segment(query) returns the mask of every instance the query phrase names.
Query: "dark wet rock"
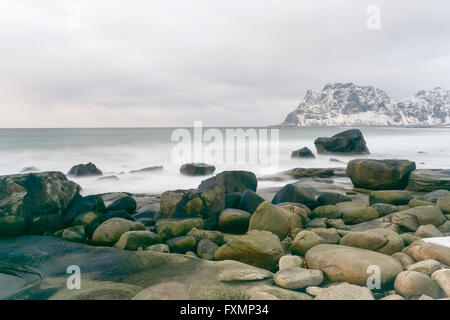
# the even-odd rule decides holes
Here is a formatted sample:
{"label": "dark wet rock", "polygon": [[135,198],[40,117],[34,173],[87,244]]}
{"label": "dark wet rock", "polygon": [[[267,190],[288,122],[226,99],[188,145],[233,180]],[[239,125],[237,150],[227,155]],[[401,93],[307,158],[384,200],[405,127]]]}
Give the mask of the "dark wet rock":
{"label": "dark wet rock", "polygon": [[368,154],[369,151],[366,145],[366,142],[360,130],[356,129],[351,129],[339,133],[331,137],[323,137],[317,138],[314,142],[315,146],[317,150],[317,153],[322,154],[342,153],[345,154]]}
{"label": "dark wet rock", "polygon": [[229,208],[231,209],[226,209],[221,212],[219,219],[218,228],[222,231],[227,233],[236,234],[243,234],[247,232],[249,225],[251,214],[245,211],[237,209],[233,209]]}
{"label": "dark wet rock", "polygon": [[312,151],[307,147],[304,147],[298,150],[292,151],[291,156],[291,158],[315,158],[315,157]]}
{"label": "dark wet rock", "polygon": [[90,195],[88,196],[82,197],[75,201],[68,211],[64,215],[64,221],[66,224],[71,222],[77,217],[81,214],[89,212],[105,212],[106,208],[102,197],[98,195]]}
{"label": "dark wet rock", "polygon": [[242,210],[246,211],[252,214],[258,207],[261,203],[265,201],[264,199],[255,192],[251,190],[247,190],[243,192],[243,193],[239,203],[239,209]]}
{"label": "dark wet rock", "polygon": [[[54,221],[62,221],[62,216],[70,206],[79,196],[80,186],[73,182],[68,180],[65,175],[59,172],[44,172],[40,173],[36,173],[0,176],[0,216],[21,216],[27,223],[36,216],[47,215],[52,215],[59,216],[46,221],[52,221],[52,227],[43,231],[52,231],[55,225]],[[46,219],[39,217],[39,227],[33,231],[44,227],[42,224]]]}
{"label": "dark wet rock", "polygon": [[97,168],[95,164],[94,164],[90,162],[86,164],[79,164],[72,167],[67,174],[67,175],[72,176],[81,177],[102,175],[104,173],[99,169]]}
{"label": "dark wet rock", "polygon": [[136,202],[134,198],[130,196],[125,196],[114,201],[114,202],[107,206],[107,210],[109,211],[113,211],[124,210],[130,214],[132,214],[136,209]]}
{"label": "dark wet rock", "polygon": [[42,235],[47,231],[54,232],[63,228],[64,226],[63,218],[59,215],[53,214],[41,214],[43,215],[38,215],[28,218],[27,221],[26,233],[34,235]]}
{"label": "dark wet rock", "polygon": [[288,202],[301,203],[307,206],[308,208],[313,209],[319,205],[313,193],[309,189],[297,186],[296,184],[288,184],[277,192],[272,201],[273,204],[283,203],[284,202]]}
{"label": "dark wet rock", "polygon": [[386,160],[364,159],[356,159],[350,161],[347,165],[346,174],[351,180],[355,187],[376,190],[383,190],[404,189],[408,183],[408,178],[410,174],[416,167],[415,163],[407,160],[400,160],[390,159]]}
{"label": "dark wet rock", "polygon": [[224,171],[211,178],[202,181],[198,188],[200,190],[209,189],[215,186],[221,187],[224,193],[239,192],[243,192],[248,189],[256,192],[257,186],[257,180],[255,174],[251,172],[247,171]]}
{"label": "dark wet rock", "polygon": [[382,203],[375,203],[370,206],[370,207],[375,209],[378,213],[380,217],[382,217],[399,211],[398,207],[394,205],[390,204]]}
{"label": "dark wet rock", "polygon": [[148,167],[135,170],[131,170],[130,173],[131,174],[139,174],[148,173],[159,172],[163,170],[163,166],[150,166],[152,167]]}
{"label": "dark wet rock", "polygon": [[241,192],[231,192],[233,193],[229,193],[225,194],[225,209],[230,208],[239,209],[239,205],[242,194]]}
{"label": "dark wet rock", "polygon": [[254,266],[272,271],[276,270],[278,261],[283,254],[283,249],[277,236],[268,231],[250,230],[247,235],[236,237],[232,240],[218,249],[215,255],[215,260],[235,260]]}
{"label": "dark wet rock", "polygon": [[431,170],[419,169],[412,172],[409,177],[407,189],[412,191],[423,192],[428,192],[437,190],[441,189],[446,190],[450,190],[450,174],[449,170]]}
{"label": "dark wet rock", "polygon": [[84,227],[80,225],[78,225],[61,230],[56,233],[55,232],[55,236],[58,236],[65,240],[69,241],[80,242],[84,242],[87,240],[85,232]]}
{"label": "dark wet rock", "polygon": [[197,176],[208,175],[214,173],[215,169],[216,169],[215,166],[203,163],[186,163],[188,164],[183,164],[180,168],[180,173],[185,175],[192,176]]}
{"label": "dark wet rock", "polygon": [[22,217],[14,215],[9,215],[11,216],[0,216],[0,238],[5,237],[12,237],[24,234],[26,229],[26,223],[24,219]]}
{"label": "dark wet rock", "polygon": [[321,192],[317,199],[319,205],[323,206],[324,205],[333,205],[342,202],[348,202],[353,200],[349,197],[340,193],[334,192]]}
{"label": "dark wet rock", "polygon": [[160,211],[162,218],[197,218],[210,219],[214,220],[213,224],[216,224],[221,211],[224,209],[225,203],[224,193],[222,188],[218,186],[214,186],[209,189],[196,190],[192,189],[188,190],[165,191],[161,196]]}

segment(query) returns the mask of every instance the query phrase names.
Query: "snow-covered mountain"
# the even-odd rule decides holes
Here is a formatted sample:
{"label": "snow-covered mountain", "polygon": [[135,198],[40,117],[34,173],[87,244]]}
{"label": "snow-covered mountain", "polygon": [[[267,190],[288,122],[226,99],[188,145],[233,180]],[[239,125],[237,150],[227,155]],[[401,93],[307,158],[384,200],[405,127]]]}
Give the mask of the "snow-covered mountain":
{"label": "snow-covered mountain", "polygon": [[450,92],[438,87],[432,90],[421,90],[414,96],[398,101],[393,101],[383,90],[369,86],[359,86],[352,83],[327,84],[320,92],[308,90],[304,98],[296,109],[287,116],[281,126],[425,126],[450,125]]}

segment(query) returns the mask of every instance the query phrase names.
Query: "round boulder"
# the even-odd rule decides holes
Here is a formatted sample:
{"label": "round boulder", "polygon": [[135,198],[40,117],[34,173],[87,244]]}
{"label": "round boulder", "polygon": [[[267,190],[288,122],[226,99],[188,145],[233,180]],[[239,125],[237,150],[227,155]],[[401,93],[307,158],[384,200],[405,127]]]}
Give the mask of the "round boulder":
{"label": "round boulder", "polygon": [[433,298],[439,298],[441,295],[441,291],[439,285],[427,275],[419,272],[413,271],[402,271],[396,278],[394,283],[394,287],[397,292],[404,297],[427,295]]}
{"label": "round boulder", "polygon": [[236,209],[226,209],[221,212],[219,219],[218,228],[223,232],[234,234],[243,234],[247,232],[249,225],[251,215],[247,212],[242,210]]}
{"label": "round boulder", "polygon": [[184,175],[193,176],[197,176],[208,175],[214,173],[215,169],[216,169],[215,166],[203,163],[186,163],[188,164],[183,164],[180,168],[180,173]]}

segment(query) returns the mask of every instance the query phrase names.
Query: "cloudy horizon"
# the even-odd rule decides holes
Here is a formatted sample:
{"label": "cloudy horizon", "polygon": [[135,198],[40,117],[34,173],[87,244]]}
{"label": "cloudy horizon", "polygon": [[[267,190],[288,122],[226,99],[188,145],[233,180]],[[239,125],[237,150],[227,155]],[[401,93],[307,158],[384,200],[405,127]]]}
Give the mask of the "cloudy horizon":
{"label": "cloudy horizon", "polygon": [[[319,90],[327,83],[347,82],[378,87],[396,100],[412,96],[419,90],[440,87],[450,90],[450,3],[443,0],[419,1],[312,0],[308,1],[286,0],[195,0],[164,0],[134,1],[132,7],[120,1],[25,1],[5,1],[0,12],[1,66],[2,73],[0,88],[0,128],[23,127],[165,127],[192,126],[195,120],[201,120],[205,126],[261,126],[281,123],[289,112],[294,110],[308,89]],[[367,27],[367,8],[372,5],[380,7],[380,29],[372,30]]]}

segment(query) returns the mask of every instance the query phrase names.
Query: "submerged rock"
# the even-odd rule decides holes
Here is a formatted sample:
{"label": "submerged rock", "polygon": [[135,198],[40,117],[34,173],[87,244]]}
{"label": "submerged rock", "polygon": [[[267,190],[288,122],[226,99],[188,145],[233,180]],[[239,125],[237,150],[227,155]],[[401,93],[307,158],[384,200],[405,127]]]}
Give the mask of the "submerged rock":
{"label": "submerged rock", "polygon": [[163,166],[150,166],[152,167],[148,167],[135,170],[131,170],[130,173],[131,174],[136,174],[149,173],[158,172],[163,170]]}

